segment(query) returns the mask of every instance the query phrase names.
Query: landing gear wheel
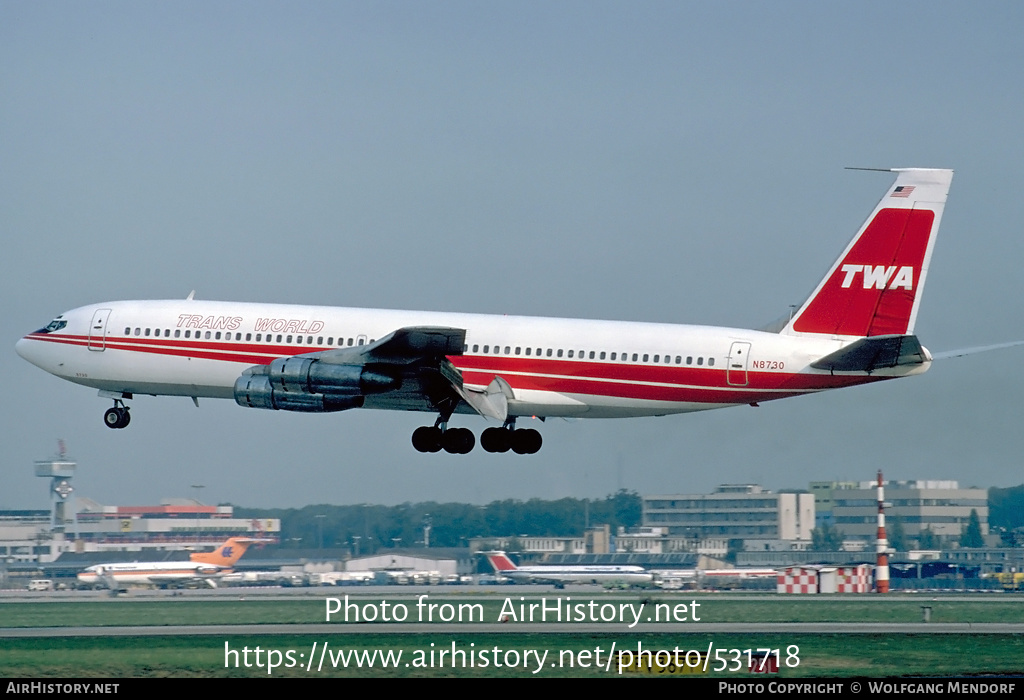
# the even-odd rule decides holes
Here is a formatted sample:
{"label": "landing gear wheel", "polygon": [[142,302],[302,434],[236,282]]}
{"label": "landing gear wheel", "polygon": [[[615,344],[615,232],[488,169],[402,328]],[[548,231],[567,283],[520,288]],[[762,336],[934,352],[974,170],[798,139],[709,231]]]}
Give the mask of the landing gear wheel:
{"label": "landing gear wheel", "polygon": [[127,407],[122,407],[116,406],[107,410],[104,414],[104,422],[106,426],[112,429],[121,429],[127,426],[130,422],[130,414]]}
{"label": "landing gear wheel", "polygon": [[506,453],[511,447],[512,430],[504,428],[493,427],[485,429],[481,434],[480,439],[481,446],[486,452],[497,453]]}
{"label": "landing gear wheel", "polygon": [[122,418],[121,410],[116,407],[107,410],[104,414],[104,422],[107,427],[113,429],[119,428]]}
{"label": "landing gear wheel", "polygon": [[542,438],[539,432],[533,429],[518,429],[512,432],[511,439],[511,449],[518,454],[533,454],[539,451],[542,445]]}
{"label": "landing gear wheel", "polygon": [[452,428],[444,431],[441,441],[442,446],[446,452],[453,454],[467,454],[472,450],[475,445],[475,438],[473,434],[469,429],[463,428]]}
{"label": "landing gear wheel", "polygon": [[442,436],[442,432],[439,427],[427,426],[422,426],[414,431],[412,438],[412,443],[415,449],[420,452],[436,453],[441,450]]}

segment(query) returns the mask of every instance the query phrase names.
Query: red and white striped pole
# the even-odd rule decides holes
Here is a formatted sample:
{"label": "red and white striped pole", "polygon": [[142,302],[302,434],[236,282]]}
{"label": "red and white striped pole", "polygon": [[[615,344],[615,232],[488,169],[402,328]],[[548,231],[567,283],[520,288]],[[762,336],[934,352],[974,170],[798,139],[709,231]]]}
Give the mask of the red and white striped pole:
{"label": "red and white striped pole", "polygon": [[885,530],[884,511],[884,499],[883,476],[880,469],[877,476],[877,500],[878,504],[877,537],[876,547],[877,559],[875,575],[877,593],[885,593],[889,591],[888,544]]}

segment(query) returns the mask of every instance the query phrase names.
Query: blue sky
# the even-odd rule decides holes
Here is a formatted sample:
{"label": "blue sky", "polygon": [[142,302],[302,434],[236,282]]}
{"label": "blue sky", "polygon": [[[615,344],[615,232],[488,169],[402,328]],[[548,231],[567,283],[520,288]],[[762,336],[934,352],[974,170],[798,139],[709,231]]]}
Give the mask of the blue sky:
{"label": "blue sky", "polygon": [[63,438],[80,465],[77,492],[105,503],[144,503],[190,495],[202,483],[204,500],[263,506],[603,495],[620,487],[651,493],[710,491],[717,483],[759,482],[770,488],[801,487],[814,478],[870,479],[879,467],[891,478],[959,479],[966,486],[1021,484],[1020,348],[938,363],[923,377],[747,408],[655,419],[546,423],[544,451],[534,457],[419,455],[408,436],[432,416],[358,411],[320,417],[248,410],[229,402],[139,397],[129,430],[111,432],[101,425],[106,399],[45,374],[14,355],[15,340],[67,309],[102,300],[185,297],[194,288],[199,298],[756,326],[780,316],[813,288],[891,181],[885,174],[844,171],[843,167],[948,167],[956,171],[916,331],[933,352],[1024,338],[1021,137],[1024,8],[1018,3],[495,2],[247,3],[0,2],[0,225],[6,246],[0,269],[7,309],[0,322],[9,349],[0,358],[10,388],[1,423],[0,508],[44,507],[47,493],[30,468]]}

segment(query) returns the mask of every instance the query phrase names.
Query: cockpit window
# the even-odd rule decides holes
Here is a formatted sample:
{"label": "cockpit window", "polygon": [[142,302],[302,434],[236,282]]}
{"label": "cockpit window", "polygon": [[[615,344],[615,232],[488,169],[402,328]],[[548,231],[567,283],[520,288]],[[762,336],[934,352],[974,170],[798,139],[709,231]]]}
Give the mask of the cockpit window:
{"label": "cockpit window", "polygon": [[68,321],[59,317],[53,320],[49,325],[37,332],[46,333],[50,333],[58,331],[66,327]]}

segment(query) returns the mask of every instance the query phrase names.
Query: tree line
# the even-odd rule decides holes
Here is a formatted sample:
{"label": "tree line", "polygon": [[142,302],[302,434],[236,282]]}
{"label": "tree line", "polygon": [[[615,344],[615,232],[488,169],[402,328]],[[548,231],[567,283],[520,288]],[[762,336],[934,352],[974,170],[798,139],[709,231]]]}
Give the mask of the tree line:
{"label": "tree line", "polygon": [[371,554],[381,549],[396,547],[424,547],[429,529],[429,547],[468,547],[468,540],[475,537],[546,536],[581,536],[587,526],[609,524],[614,533],[619,526],[634,527],[641,524],[642,501],[638,493],[623,489],[602,499],[565,498],[556,500],[532,499],[525,501],[511,499],[495,501],[485,505],[427,502],[389,506],[368,504],[346,505],[312,505],[296,509],[263,509],[235,506],[234,513],[238,518],[281,519],[280,546],[290,548],[349,548],[354,555]]}

